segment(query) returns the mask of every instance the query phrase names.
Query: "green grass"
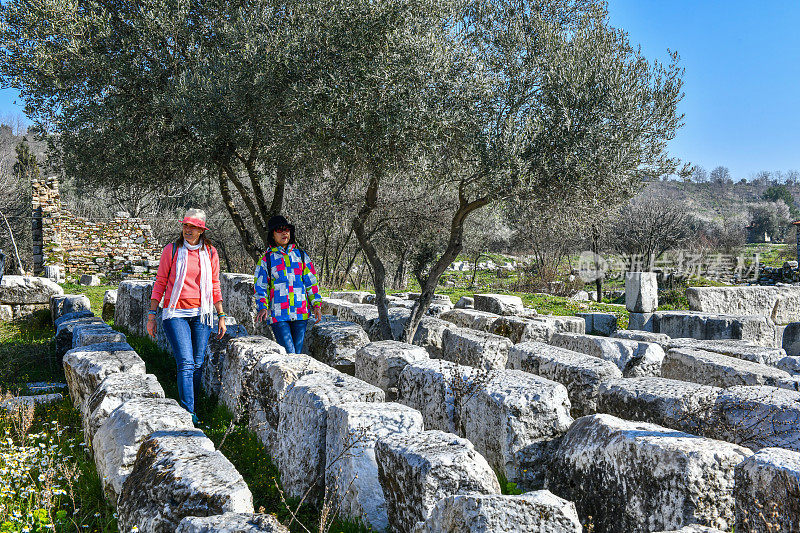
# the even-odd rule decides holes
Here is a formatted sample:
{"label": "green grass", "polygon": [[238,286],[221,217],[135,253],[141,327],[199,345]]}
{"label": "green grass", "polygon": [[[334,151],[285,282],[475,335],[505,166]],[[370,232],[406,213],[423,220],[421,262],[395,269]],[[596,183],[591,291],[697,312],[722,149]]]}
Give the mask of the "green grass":
{"label": "green grass", "polygon": [[796,245],[761,243],[758,244],[749,244],[745,246],[743,254],[746,260],[752,259],[755,254],[758,253],[761,266],[781,267],[785,261],[796,260]]}
{"label": "green grass", "polygon": [[114,285],[95,286],[93,287],[70,283],[62,283],[61,286],[64,290],[65,294],[82,294],[87,296],[90,300],[92,312],[97,316],[101,316],[102,312],[104,295],[107,290],[116,290],[118,287]]}

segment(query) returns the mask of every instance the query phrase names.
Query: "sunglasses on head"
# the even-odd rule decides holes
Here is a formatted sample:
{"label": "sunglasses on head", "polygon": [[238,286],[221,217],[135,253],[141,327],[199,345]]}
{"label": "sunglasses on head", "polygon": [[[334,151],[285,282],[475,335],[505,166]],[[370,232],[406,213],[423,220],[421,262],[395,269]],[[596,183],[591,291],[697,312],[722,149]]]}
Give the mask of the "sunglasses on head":
{"label": "sunglasses on head", "polygon": [[281,233],[290,232],[290,228],[287,226],[283,226],[276,228],[274,231]]}

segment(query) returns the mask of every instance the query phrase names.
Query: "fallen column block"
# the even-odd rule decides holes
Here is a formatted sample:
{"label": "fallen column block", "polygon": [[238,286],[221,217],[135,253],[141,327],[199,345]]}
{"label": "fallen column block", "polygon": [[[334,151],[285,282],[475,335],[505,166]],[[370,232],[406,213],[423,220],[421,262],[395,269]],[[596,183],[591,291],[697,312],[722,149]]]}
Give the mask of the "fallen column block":
{"label": "fallen column block", "polygon": [[336,370],[304,354],[276,354],[264,355],[253,369],[249,383],[250,389],[248,415],[248,428],[255,433],[268,450],[272,457],[276,457],[278,446],[276,437],[280,418],[281,401],[287,392],[302,376],[317,373],[326,373],[339,374]]}
{"label": "fallen column block", "polygon": [[388,400],[394,400],[397,396],[397,391],[400,373],[407,364],[430,358],[427,351],[421,347],[395,341],[378,341],[362,346],[355,354],[355,377],[382,389],[387,395]]}
{"label": "fallen column block", "polygon": [[142,442],[131,471],[123,484],[117,507],[120,531],[132,531],[135,525],[141,531],[175,531],[183,517],[217,515],[228,512],[253,513],[252,495],[241,475],[222,453],[214,450],[213,443],[199,430],[155,431]]}
{"label": "fallen column block", "polygon": [[656,376],[660,375],[662,362],[665,355],[663,349],[657,344],[609,338],[597,336],[568,333],[556,333],[550,341],[552,345],[570,350],[587,354],[612,362],[622,371],[625,377],[635,377]]}
{"label": "fallen column block", "polygon": [[514,533],[526,531],[533,532],[564,533],[582,533],[582,528],[574,504],[558,497],[546,490],[541,490],[518,495],[461,495],[449,496],[438,501],[426,521],[417,524],[414,533]]}
{"label": "fallen column block", "polygon": [[147,337],[146,325],[147,315],[150,304],[152,290],[154,285],[153,281],[131,281],[122,281],[117,288],[117,302],[115,307],[114,320],[115,327],[121,328],[136,336]]}
{"label": "fallen column block", "polygon": [[730,287],[690,287],[686,289],[686,296],[692,310],[710,313],[752,315],[761,315],[769,317],[778,324],[784,324],[795,321],[800,320],[800,288],[793,286],[779,287],[757,286],[732,286]]}
{"label": "fallen column block", "polygon": [[281,524],[274,516],[266,514],[225,513],[224,514],[205,517],[189,517],[183,518],[176,529],[176,533],[289,533],[288,529]]}
{"label": "fallen column block", "polygon": [[517,483],[522,488],[540,487],[543,483],[547,462],[562,436],[573,422],[566,388],[559,383],[531,374],[516,370],[504,370],[496,373],[480,387],[462,400],[461,417],[465,436],[486,459],[493,469],[504,474],[507,480]]}
{"label": "fallen column block", "polygon": [[104,322],[99,318],[88,312],[78,312],[74,314],[64,315],[59,319],[57,319],[55,341],[55,351],[57,360],[60,362],[66,352],[73,348],[73,331],[77,326],[87,324],[104,325]]}
{"label": "fallen column block", "polygon": [[445,329],[443,336],[443,348],[441,358],[463,365],[471,366],[488,371],[505,369],[507,361],[508,350],[513,344],[508,338],[464,328]]}
{"label": "fallen column block", "polygon": [[626,421],[609,415],[594,415],[577,419],[564,437],[554,456],[546,487],[560,497],[574,502],[583,523],[587,523],[590,515],[595,531],[646,532],[674,529],[690,524],[698,524],[730,531],[734,521],[734,467],[753,453],[738,445],[698,437],[652,424]]}
{"label": "fallen column block", "polygon": [[712,352],[689,348],[675,348],[668,351],[662,366],[661,376],[665,378],[692,382],[724,388],[741,385],[769,385],[776,386],[781,381],[791,377],[788,373],[777,368],[747,361]]}
{"label": "fallen column block", "polygon": [[597,412],[597,398],[600,385],[605,381],[622,378],[622,373],[614,363],[593,356],[538,342],[525,342],[509,348],[508,368],[533,373],[566,386],[571,406],[571,415],[575,418]]}
{"label": "fallen column block", "polygon": [[340,371],[353,375],[355,371],[355,365],[356,351],[370,342],[369,337],[362,327],[354,323],[341,320],[317,323],[311,328],[305,340],[304,349],[310,356]]}
{"label": "fallen column block", "polygon": [[97,430],[114,410],[127,400],[134,398],[165,398],[165,394],[155,375],[149,374],[139,374],[127,372],[119,372],[110,374],[102,380],[95,390],[88,398],[86,402],[86,415],[84,419],[84,430],[85,442],[91,443]]}
{"label": "fallen column block", "polygon": [[249,390],[245,385],[250,380],[253,369],[262,357],[274,354],[285,354],[285,349],[276,342],[260,336],[247,336],[234,339],[229,342],[225,355],[220,362],[220,387],[219,400],[226,405],[234,416],[238,417],[249,403]]}
{"label": "fallen column block", "polygon": [[106,496],[112,505],[116,506],[125,481],[132,469],[141,443],[152,433],[157,431],[194,430],[191,415],[174,400],[157,398],[133,398],[125,402],[112,412],[95,433],[92,443],[96,467]]}
{"label": "fallen column block", "polygon": [[779,448],[765,448],[737,465],[735,475],[736,531],[742,531],[759,533],[800,531],[800,508],[797,504],[797,499],[800,492],[800,453]]}
{"label": "fallen column block", "polygon": [[671,338],[692,338],[706,340],[735,339],[761,346],[772,347],[776,346],[775,325],[767,316],[751,315],[747,316],[712,314],[684,311],[658,311],[653,314],[653,332],[668,334]]}
{"label": "fallen column block", "polygon": [[91,312],[91,304],[88,298],[84,295],[55,295],[51,296],[49,303],[51,318],[54,324],[57,319],[66,314],[81,311],[87,311]]}
{"label": "fallen column block", "polygon": [[653,377],[629,378],[611,380],[600,385],[597,398],[597,411],[615,416],[626,420],[646,422],[697,435],[713,437],[708,431],[713,422],[712,414],[715,402],[722,391],[720,388],[683,381]]}
{"label": "fallen column block", "polygon": [[585,320],[585,333],[593,335],[598,335],[611,336],[617,329],[617,316],[612,313],[592,312],[587,312],[583,313],[577,313],[575,315]]}
{"label": "fallen column block", "polygon": [[315,373],[302,376],[286,392],[280,402],[280,419],[278,425],[276,462],[279,469],[284,490],[293,497],[301,497],[310,491],[311,501],[316,500],[324,485],[325,477],[327,420],[330,407],[348,402],[385,402],[385,395],[382,390],[346,374]]}
{"label": "fallen column block", "polygon": [[669,339],[663,346],[666,351],[673,348],[689,348],[702,350],[721,354],[752,362],[774,366],[782,359],[786,356],[786,352],[781,348],[776,348],[753,345],[743,341],[735,340],[703,340],[684,338]]}
{"label": "fallen column block", "polygon": [[88,324],[79,324],[74,326],[73,333],[73,340],[72,349],[100,343],[124,343],[128,341],[125,335],[114,330],[105,324],[99,324],[92,323]]}
{"label": "fallen column block", "polygon": [[[228,344],[234,339],[249,336],[244,327],[236,323],[235,317],[226,317],[226,323],[227,328],[225,334],[221,339],[217,339],[215,334],[212,334],[207,345],[205,359],[202,367],[201,386],[207,395],[219,398],[222,386],[222,364],[227,355]],[[216,331],[219,324],[215,321],[211,331]],[[163,327],[158,329],[163,332]]]}
{"label": "fallen column block", "polygon": [[418,522],[426,520],[436,504],[440,499],[458,494],[468,495],[499,494],[500,488],[496,476],[484,458],[478,453],[470,442],[455,435],[439,431],[426,431],[419,433],[389,436],[378,440],[374,446],[380,483],[383,487],[390,529],[396,531],[411,531]]}
{"label": "fallen column block", "polygon": [[92,395],[103,380],[111,374],[118,373],[136,374],[145,375],[145,366],[144,362],[128,343],[105,343],[72,349],[65,354],[63,360],[63,366],[66,379],[74,405],[84,416],[88,413],[86,407],[86,401]]}
{"label": "fallen column block", "polygon": [[424,431],[422,415],[415,409],[396,403],[353,402],[330,407],[327,420],[326,487],[340,507],[341,514],[349,519],[356,520],[377,531],[385,531],[389,526],[384,494],[379,481],[374,449],[377,439],[397,434],[404,435]]}

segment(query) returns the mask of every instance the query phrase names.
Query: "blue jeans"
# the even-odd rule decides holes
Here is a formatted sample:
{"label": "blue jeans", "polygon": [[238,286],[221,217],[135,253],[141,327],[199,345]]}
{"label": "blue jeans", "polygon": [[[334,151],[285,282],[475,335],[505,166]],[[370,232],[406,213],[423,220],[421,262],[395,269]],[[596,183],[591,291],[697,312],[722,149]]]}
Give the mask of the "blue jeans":
{"label": "blue jeans", "polygon": [[294,320],[290,321],[282,321],[270,324],[277,342],[284,347],[287,353],[302,353],[303,345],[306,329],[307,320]]}
{"label": "blue jeans", "polygon": [[180,404],[191,413],[195,413],[195,391],[199,391],[201,386],[202,367],[205,357],[207,344],[213,329],[203,324],[199,316],[187,318],[173,318],[163,320],[164,332],[172,348],[173,355],[177,364],[177,381]]}

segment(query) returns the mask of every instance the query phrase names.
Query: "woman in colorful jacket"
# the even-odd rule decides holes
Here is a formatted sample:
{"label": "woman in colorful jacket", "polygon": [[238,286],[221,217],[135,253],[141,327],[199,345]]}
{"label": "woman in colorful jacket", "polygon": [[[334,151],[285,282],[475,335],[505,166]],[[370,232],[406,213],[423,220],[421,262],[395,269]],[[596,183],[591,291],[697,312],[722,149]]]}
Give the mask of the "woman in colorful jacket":
{"label": "woman in colorful jacket", "polygon": [[218,329],[217,338],[221,338],[226,330],[219,279],[219,257],[216,250],[205,237],[205,211],[190,208],[182,221],[182,231],[175,242],[168,244],[162,251],[148,313],[147,332],[155,338],[156,328],[155,321],[158,307],[163,295],[163,328],[177,364],[179,402],[191,415],[196,425],[198,421],[195,411],[195,393],[201,386],[201,369],[205,356],[207,343],[212,332],[213,314],[215,309],[218,317]]}
{"label": "woman in colorful jacket", "polygon": [[270,218],[268,222],[268,242],[270,247],[261,258],[255,270],[255,295],[258,312],[254,321],[259,322],[271,317],[271,327],[278,343],[284,347],[287,353],[301,353],[306,329],[306,322],[310,315],[310,307],[317,321],[321,320],[321,303],[315,269],[308,255],[296,245],[295,227],[282,216],[278,215]]}

